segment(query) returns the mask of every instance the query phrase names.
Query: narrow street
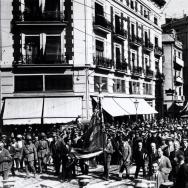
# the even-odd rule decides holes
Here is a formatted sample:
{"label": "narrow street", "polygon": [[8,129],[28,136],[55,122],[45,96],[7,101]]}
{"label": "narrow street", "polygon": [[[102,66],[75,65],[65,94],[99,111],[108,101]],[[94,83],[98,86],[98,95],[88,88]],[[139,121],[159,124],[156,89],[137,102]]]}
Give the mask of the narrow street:
{"label": "narrow street", "polygon": [[[47,186],[50,188],[65,188],[63,187],[70,188],[77,188],[79,187],[78,183],[78,179],[74,179],[69,182],[67,182],[61,183],[58,179],[58,178],[53,175],[52,169],[49,169],[49,173],[47,174],[41,174],[36,176],[36,179],[31,173],[31,177],[26,179],[25,177],[25,173],[20,173],[14,177],[10,176],[9,180],[14,180],[15,182],[15,188],[38,188],[42,187]],[[101,176],[103,172],[103,168],[102,166],[98,166],[98,167],[94,169],[90,169],[89,177],[91,175],[91,179],[87,187],[90,188],[99,188],[105,187],[110,188],[114,187],[119,188],[127,187],[127,185],[131,185],[131,180],[127,179],[123,179],[122,181],[117,181],[118,171],[118,166],[116,165],[112,165],[111,168],[110,173],[111,171],[110,180],[108,181],[104,181],[101,177]],[[134,165],[131,169],[131,174],[133,174],[135,169]],[[78,177],[80,173],[78,170]],[[2,178],[2,176],[0,180],[1,182]],[[1,183],[0,187],[2,187]]]}

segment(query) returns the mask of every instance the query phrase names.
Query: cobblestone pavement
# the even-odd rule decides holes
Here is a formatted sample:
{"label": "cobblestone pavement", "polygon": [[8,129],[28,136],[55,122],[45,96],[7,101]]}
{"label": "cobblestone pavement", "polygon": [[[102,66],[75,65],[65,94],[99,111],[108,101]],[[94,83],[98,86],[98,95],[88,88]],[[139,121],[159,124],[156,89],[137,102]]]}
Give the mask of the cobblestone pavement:
{"label": "cobblestone pavement", "polygon": [[[40,188],[42,184],[43,185],[48,185],[49,187],[56,188],[77,188],[79,187],[78,183],[78,179],[74,179],[69,182],[60,182],[58,178],[55,176],[53,174],[52,168],[50,168],[48,174],[38,174],[35,179],[32,173],[29,178],[25,178],[25,173],[19,173],[15,176],[14,177],[10,175],[9,180],[14,180],[15,182],[15,188]],[[98,166],[97,168],[90,169],[90,171],[89,175],[91,178],[89,183],[87,187],[90,188],[101,188],[105,187],[110,188],[114,187],[119,188],[128,187],[123,185],[130,183],[131,185],[131,180],[127,179],[125,179],[121,181],[117,181],[118,171],[118,166],[116,165],[112,165],[110,171],[110,180],[106,181],[102,179],[103,167],[99,165]],[[0,177],[0,187],[2,187],[2,177]],[[134,168],[132,166],[131,171],[133,174]],[[80,174],[79,169],[77,173],[79,177]]]}

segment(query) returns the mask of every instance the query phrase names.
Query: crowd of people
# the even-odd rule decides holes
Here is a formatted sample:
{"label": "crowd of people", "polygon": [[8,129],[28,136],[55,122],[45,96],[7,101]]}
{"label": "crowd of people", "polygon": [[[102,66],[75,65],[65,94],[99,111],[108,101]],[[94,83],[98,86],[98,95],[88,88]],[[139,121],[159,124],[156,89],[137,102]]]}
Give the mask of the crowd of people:
{"label": "crowd of people", "polygon": [[[153,119],[149,121],[145,120],[134,122],[129,121],[125,122],[115,122],[105,123],[105,129],[106,141],[104,146],[102,155],[96,157],[96,162],[104,165],[104,172],[103,177],[106,181],[111,178],[110,173],[110,165],[114,164],[119,165],[119,169],[118,180],[122,180],[122,178],[131,178],[130,169],[133,164],[137,167],[133,178],[137,179],[141,176],[145,179],[156,181],[156,188],[159,188],[163,182],[171,181],[174,182],[174,187],[183,188],[188,185],[188,121],[183,119],[179,120],[171,119],[170,118],[157,120]],[[69,127],[62,130],[58,129],[48,132],[37,133],[31,130],[26,131],[26,133],[22,135],[14,132],[10,135],[1,135],[0,148],[0,171],[3,175],[3,179],[7,179],[10,171],[13,176],[24,170],[26,173],[26,178],[28,178],[31,170],[35,176],[38,173],[47,173],[49,164],[54,166],[54,175],[59,177],[61,181],[74,178],[76,174],[75,166],[79,166],[82,173],[87,175],[89,171],[89,160],[83,159],[77,160],[72,152],[72,148],[82,148],[84,140],[83,134],[87,131],[87,126],[82,126],[80,122],[77,125],[71,128]],[[140,173],[140,169],[142,169],[142,174]],[[124,173],[124,172],[126,170],[126,177]]]}

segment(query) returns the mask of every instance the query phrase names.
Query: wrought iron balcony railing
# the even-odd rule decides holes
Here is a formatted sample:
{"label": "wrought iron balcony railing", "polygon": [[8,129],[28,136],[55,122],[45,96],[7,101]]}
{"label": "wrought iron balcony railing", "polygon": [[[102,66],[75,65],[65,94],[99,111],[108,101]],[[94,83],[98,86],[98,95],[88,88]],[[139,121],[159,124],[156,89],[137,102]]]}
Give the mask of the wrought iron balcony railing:
{"label": "wrought iron balcony railing", "polygon": [[64,12],[60,11],[43,11],[45,12],[39,11],[34,12],[26,10],[24,12],[20,13],[19,19],[20,18],[18,21],[64,21]]}
{"label": "wrought iron balcony railing", "polygon": [[115,67],[117,71],[120,71],[127,72],[128,64],[124,61],[116,61],[116,67]]}
{"label": "wrought iron balcony railing", "polygon": [[111,69],[113,64],[113,61],[111,59],[100,56],[93,56],[93,61],[95,66],[96,64],[96,67],[99,67]]}
{"label": "wrought iron balcony railing", "polygon": [[25,55],[22,56],[19,61],[15,62],[15,65],[35,65],[46,64],[50,65],[57,64],[67,64],[68,62],[65,56],[61,54],[57,55],[53,55],[41,56]]}
{"label": "wrought iron balcony railing", "polygon": [[142,75],[142,67],[133,67],[131,70],[131,73],[132,71],[133,75],[137,76],[140,75],[138,76]]}
{"label": "wrought iron balcony railing", "polygon": [[114,34],[117,35],[119,35],[124,38],[127,38],[127,31],[125,29],[121,28],[115,28]]}
{"label": "wrought iron balcony railing", "polygon": [[146,68],[146,69],[145,73],[146,77],[153,78],[154,74],[154,73],[150,68]]}
{"label": "wrought iron balcony railing", "polygon": [[151,51],[153,50],[154,46],[150,41],[145,41],[143,44],[145,49]]}
{"label": "wrought iron balcony railing", "polygon": [[155,46],[154,51],[155,54],[161,56],[163,53],[163,49],[161,47]]}
{"label": "wrought iron balcony railing", "polygon": [[134,35],[131,35],[129,39],[130,41],[130,43],[134,44],[139,46],[142,45],[143,40],[139,37]]}
{"label": "wrought iron balcony railing", "polygon": [[94,21],[94,25],[97,25],[109,30],[111,30],[112,25],[111,22],[106,19],[104,15],[102,15],[96,14],[95,17]]}

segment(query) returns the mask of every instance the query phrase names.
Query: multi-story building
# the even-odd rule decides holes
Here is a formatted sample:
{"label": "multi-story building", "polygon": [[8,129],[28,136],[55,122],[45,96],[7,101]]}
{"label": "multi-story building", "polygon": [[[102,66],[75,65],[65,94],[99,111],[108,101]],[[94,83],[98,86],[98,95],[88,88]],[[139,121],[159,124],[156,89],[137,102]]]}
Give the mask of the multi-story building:
{"label": "multi-story building", "polygon": [[176,31],[177,36],[178,40],[180,40],[182,42],[183,46],[183,59],[185,63],[184,65],[183,72],[184,90],[183,92],[185,97],[185,100],[188,100],[188,90],[186,89],[188,86],[188,73],[187,75],[188,69],[188,63],[187,65],[188,59],[188,18],[185,14],[184,17],[180,18],[181,19],[172,18],[166,19],[166,22],[162,27],[164,31],[164,32],[168,32],[173,29]]}
{"label": "multi-story building", "polygon": [[164,84],[164,103],[166,111],[170,108],[172,111],[171,107],[173,108],[174,105],[183,106],[184,99],[183,88],[183,70],[184,66],[183,55],[183,49],[182,44],[177,38],[177,36],[175,30],[172,30],[171,32],[163,34],[163,43],[164,57],[163,72],[165,77]]}
{"label": "multi-story building", "polygon": [[1,5],[1,13],[6,19],[6,26],[1,23],[1,27],[7,27],[9,30],[9,40],[4,40],[4,45],[2,45],[2,51],[7,44],[8,46],[8,56],[4,55],[1,64],[1,75],[2,114],[3,124],[39,124],[60,123],[69,121],[76,118],[79,114],[83,118],[90,118],[94,106],[95,106],[100,86],[104,97],[102,106],[106,112],[112,116],[118,116],[144,114],[155,114],[155,95],[157,75],[162,74],[162,35],[160,19],[160,8],[165,4],[165,0],[99,0],[57,0],[53,1],[47,0],[38,0],[34,1],[26,0],[6,0]]}

